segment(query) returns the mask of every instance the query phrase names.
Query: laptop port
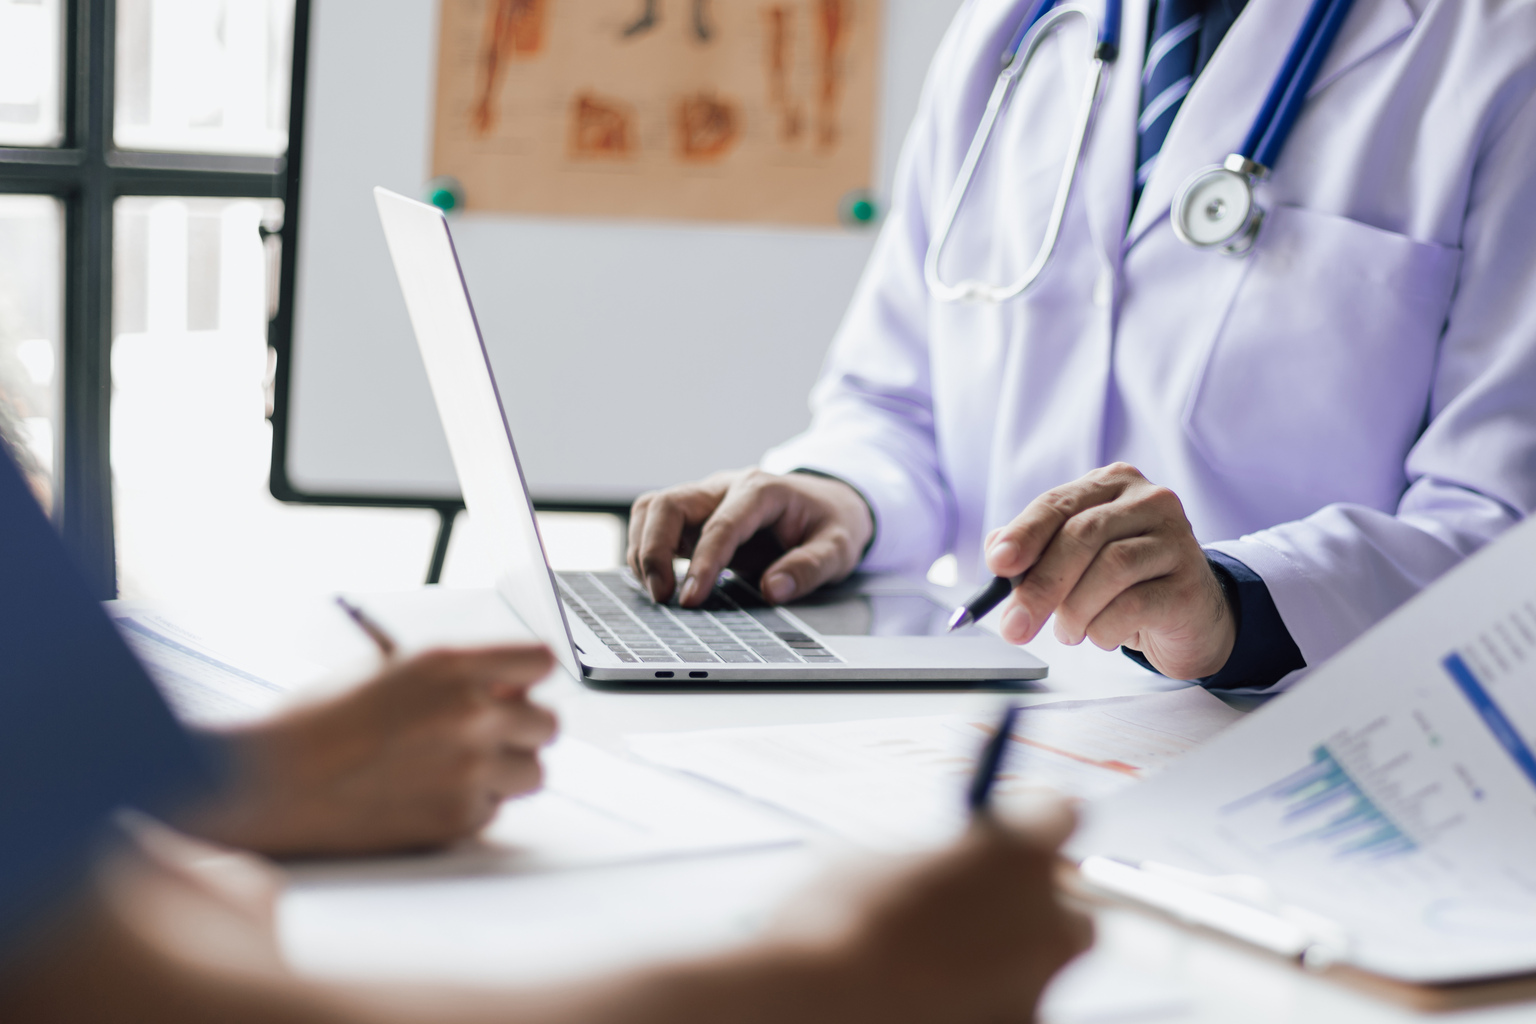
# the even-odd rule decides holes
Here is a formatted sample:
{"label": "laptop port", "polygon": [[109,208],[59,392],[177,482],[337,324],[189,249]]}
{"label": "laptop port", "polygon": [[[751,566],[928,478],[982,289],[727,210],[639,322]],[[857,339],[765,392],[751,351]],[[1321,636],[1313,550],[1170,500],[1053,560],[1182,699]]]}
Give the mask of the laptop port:
{"label": "laptop port", "polygon": [[673,678],[675,674],[671,671],[657,671],[654,675],[658,678]]}
{"label": "laptop port", "polygon": [[701,679],[708,678],[708,671],[689,671],[689,678]]}

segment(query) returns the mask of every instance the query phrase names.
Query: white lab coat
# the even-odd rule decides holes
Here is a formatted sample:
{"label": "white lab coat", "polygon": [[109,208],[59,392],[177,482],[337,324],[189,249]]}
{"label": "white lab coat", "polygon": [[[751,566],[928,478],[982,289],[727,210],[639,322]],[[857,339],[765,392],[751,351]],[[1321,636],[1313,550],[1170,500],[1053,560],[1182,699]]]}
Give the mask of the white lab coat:
{"label": "white lab coat", "polygon": [[[946,305],[931,299],[921,271],[928,242],[995,79],[999,55],[1028,5],[1022,0],[972,0],[961,10],[937,54],[904,152],[888,219],[813,396],[811,429],[764,457],[766,469],[814,468],[852,481],[872,503],[879,530],[866,569],[921,571],[946,550],[957,553],[965,581],[982,578],[981,540],[1043,491],[1120,459],[1178,493],[1201,542],[1239,558],[1261,575],[1309,665],[1317,665],[1424,586],[1536,507],[1536,1],[1522,0],[1357,0],[1271,178],[1257,189],[1268,215],[1254,253],[1244,260],[1192,249],[1177,241],[1168,221],[1172,196],[1190,173],[1238,149],[1308,6],[1300,0],[1251,0],[1186,98],[1127,230],[1148,2],[1125,0],[1122,55],[1113,70],[1053,263],[1032,293],[1004,305]],[[1032,258],[1042,231],[1087,62],[1088,36],[1075,23],[1042,51],[999,126],[951,242],[943,276],[1011,281]]]}

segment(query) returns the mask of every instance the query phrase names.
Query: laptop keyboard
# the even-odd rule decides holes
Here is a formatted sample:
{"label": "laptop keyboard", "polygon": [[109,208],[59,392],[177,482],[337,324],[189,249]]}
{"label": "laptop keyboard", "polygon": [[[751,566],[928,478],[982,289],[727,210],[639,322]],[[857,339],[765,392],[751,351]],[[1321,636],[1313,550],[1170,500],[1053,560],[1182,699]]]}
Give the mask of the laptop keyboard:
{"label": "laptop keyboard", "polygon": [[834,664],[842,660],[771,608],[745,608],[717,588],[699,610],[656,604],[621,572],[557,573],[567,611],[583,621],[620,661],[629,663]]}

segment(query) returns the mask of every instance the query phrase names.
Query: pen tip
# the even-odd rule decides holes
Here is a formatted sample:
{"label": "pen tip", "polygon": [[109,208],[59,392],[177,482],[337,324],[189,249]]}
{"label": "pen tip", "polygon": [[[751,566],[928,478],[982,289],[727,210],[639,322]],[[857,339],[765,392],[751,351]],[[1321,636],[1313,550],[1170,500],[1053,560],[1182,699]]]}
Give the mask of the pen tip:
{"label": "pen tip", "polygon": [[973,620],[973,616],[968,608],[962,607],[955,610],[948,622],[948,630],[952,632],[970,624]]}

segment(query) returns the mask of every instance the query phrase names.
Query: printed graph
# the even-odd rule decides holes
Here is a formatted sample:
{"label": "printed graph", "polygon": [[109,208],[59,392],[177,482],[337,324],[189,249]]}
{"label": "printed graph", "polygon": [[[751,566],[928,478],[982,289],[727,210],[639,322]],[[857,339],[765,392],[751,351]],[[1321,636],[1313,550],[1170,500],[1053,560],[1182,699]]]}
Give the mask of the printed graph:
{"label": "printed graph", "polygon": [[1382,860],[1413,852],[1418,846],[1364,791],[1327,745],[1317,747],[1309,764],[1281,780],[1223,807],[1221,813],[1251,839],[1259,838],[1261,846],[1276,854],[1308,847],[1332,860],[1351,859]]}

